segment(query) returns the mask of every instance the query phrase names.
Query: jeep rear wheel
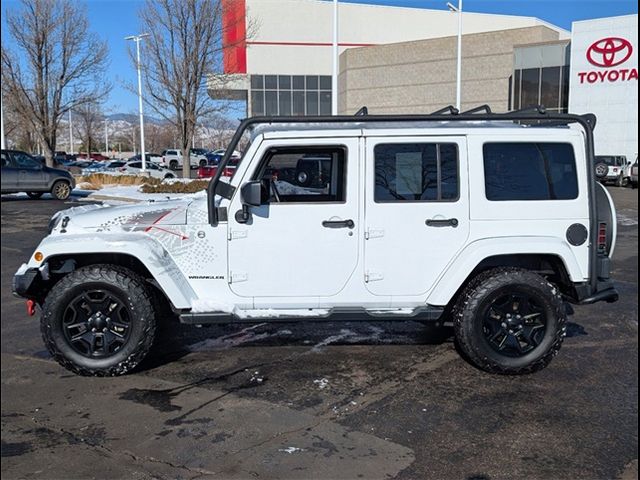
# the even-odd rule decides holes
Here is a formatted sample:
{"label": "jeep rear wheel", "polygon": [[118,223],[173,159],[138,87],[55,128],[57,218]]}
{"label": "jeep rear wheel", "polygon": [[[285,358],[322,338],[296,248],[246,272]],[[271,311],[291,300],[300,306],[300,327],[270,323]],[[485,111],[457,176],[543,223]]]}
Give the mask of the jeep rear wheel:
{"label": "jeep rear wheel", "polygon": [[41,331],[44,342],[54,359],[64,367],[80,375],[113,376],[124,374],[137,366],[147,354],[153,342],[155,331],[155,318],[151,300],[143,279],[130,270],[118,266],[94,265],[77,269],[59,281],[48,294],[42,308]]}
{"label": "jeep rear wheel", "polygon": [[173,170],[177,170],[179,166],[179,164],[177,160],[171,160],[169,164],[169,168]]}
{"label": "jeep rear wheel", "polygon": [[57,200],[64,200],[68,199],[71,193],[71,187],[69,183],[63,180],[60,180],[55,182],[52,188],[51,193]]}
{"label": "jeep rear wheel", "polygon": [[545,367],[558,352],[566,332],[566,315],[562,298],[555,287],[538,274],[526,270],[514,268],[496,268],[478,275],[462,293],[454,308],[454,328],[458,345],[470,362],[487,372],[505,374],[523,374],[535,372]]}

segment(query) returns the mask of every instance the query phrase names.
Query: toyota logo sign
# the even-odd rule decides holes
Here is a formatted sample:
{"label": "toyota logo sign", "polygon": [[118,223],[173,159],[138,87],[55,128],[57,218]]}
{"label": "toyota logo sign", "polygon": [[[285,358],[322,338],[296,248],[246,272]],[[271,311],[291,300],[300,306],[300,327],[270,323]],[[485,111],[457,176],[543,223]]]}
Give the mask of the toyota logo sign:
{"label": "toyota logo sign", "polygon": [[621,64],[629,59],[633,52],[633,48],[630,42],[623,38],[617,37],[607,37],[594,42],[588,49],[586,55],[589,62],[593,65],[600,67],[610,68]]}
{"label": "toyota logo sign", "polygon": [[627,39],[619,37],[606,37],[596,41],[589,46],[586,52],[586,58],[590,64],[597,68],[586,71],[578,71],[577,74],[580,84],[592,84],[610,82],[638,81],[638,70],[636,65],[621,65],[630,60],[634,52],[634,47]]}

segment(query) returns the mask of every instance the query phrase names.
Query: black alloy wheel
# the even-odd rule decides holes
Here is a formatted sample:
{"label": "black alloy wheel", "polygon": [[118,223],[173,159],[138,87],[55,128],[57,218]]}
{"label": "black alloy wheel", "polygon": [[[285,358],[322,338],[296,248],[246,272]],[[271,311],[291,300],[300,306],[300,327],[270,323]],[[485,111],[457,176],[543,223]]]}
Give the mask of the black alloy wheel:
{"label": "black alloy wheel", "polygon": [[126,344],[129,339],[131,328],[131,319],[129,311],[125,304],[115,293],[105,289],[96,289],[83,292],[70,301],[63,314],[63,326],[65,338],[73,349],[78,353],[89,358],[107,357],[115,353]]}
{"label": "black alloy wheel", "polygon": [[490,347],[496,352],[509,357],[521,357],[531,352],[539,346],[546,333],[547,320],[545,310],[536,304],[536,299],[526,293],[510,293],[499,294],[493,301],[487,303],[482,314],[484,319],[483,324],[483,334]]}

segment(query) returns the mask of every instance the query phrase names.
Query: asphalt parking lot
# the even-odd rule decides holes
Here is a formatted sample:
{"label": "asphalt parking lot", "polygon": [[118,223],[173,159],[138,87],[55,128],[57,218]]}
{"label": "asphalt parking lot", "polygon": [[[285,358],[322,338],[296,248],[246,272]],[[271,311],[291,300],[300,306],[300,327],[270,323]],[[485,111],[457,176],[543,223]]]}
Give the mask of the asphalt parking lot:
{"label": "asphalt parking lot", "polygon": [[429,328],[414,322],[264,324],[199,328],[175,325],[164,328],[158,345],[140,370],[124,377],[103,379],[76,377],[53,362],[42,345],[37,319],[26,317],[23,301],[11,296],[11,279],[18,266],[27,259],[44,234],[47,222],[53,212],[71,205],[53,200],[2,199],[1,295],[2,478],[76,478],[385,479],[637,479],[638,401],[638,190],[611,188],[619,213],[619,234],[613,274],[622,297],[618,303],[576,307],[561,354],[543,372],[523,377],[491,376],[472,367],[457,355],[448,330]]}

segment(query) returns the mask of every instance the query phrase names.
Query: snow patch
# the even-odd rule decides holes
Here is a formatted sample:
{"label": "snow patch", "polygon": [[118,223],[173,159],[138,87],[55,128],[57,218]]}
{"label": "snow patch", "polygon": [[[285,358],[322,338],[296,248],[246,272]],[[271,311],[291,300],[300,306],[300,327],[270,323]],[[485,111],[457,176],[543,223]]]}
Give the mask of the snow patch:
{"label": "snow patch", "polygon": [[317,385],[319,389],[323,390],[324,389],[329,386],[329,381],[325,378],[320,378],[322,379],[317,379],[313,380],[313,383]]}
{"label": "snow patch", "polygon": [[278,451],[283,452],[290,454],[294,454],[293,453],[305,451],[305,449],[291,446],[281,449],[278,449]]}

